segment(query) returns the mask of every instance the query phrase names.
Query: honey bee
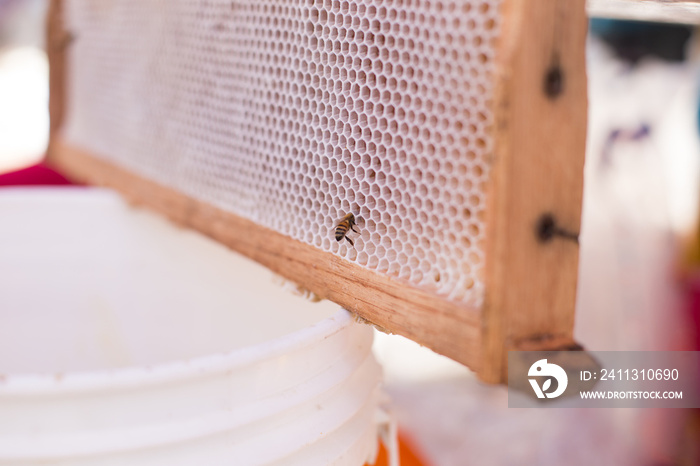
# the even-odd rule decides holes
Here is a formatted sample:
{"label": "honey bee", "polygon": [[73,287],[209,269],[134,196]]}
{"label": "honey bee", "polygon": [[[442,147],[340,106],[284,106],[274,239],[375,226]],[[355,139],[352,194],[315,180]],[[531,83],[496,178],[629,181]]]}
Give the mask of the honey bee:
{"label": "honey bee", "polygon": [[353,227],[356,225],[356,221],[355,217],[353,213],[347,213],[337,224],[335,230],[335,237],[336,241],[340,242],[344,238],[354,247],[354,243],[347,235],[348,231],[351,230],[356,233],[360,233]]}

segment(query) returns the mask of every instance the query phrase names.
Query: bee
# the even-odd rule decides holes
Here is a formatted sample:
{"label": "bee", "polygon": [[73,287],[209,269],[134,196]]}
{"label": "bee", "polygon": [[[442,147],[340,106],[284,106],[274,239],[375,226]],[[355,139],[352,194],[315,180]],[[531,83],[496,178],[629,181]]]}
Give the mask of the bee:
{"label": "bee", "polygon": [[353,227],[356,225],[356,221],[355,217],[353,213],[347,213],[337,224],[335,230],[335,237],[336,241],[340,242],[344,238],[354,247],[354,243],[347,235],[348,231],[351,230],[356,233],[360,233]]}

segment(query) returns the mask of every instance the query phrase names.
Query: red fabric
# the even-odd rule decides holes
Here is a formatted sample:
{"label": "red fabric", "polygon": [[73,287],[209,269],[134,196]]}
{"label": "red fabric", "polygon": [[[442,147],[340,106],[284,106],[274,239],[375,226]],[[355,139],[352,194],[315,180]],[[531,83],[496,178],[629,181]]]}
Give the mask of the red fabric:
{"label": "red fabric", "polygon": [[75,185],[60,173],[42,163],[22,169],[11,172],[0,174],[0,187],[7,186],[25,186],[48,185]]}

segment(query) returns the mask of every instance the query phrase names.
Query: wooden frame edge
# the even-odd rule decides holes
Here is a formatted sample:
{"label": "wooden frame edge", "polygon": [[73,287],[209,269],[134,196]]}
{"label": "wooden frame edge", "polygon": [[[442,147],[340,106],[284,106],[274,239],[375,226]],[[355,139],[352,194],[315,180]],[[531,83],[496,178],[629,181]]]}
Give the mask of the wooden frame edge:
{"label": "wooden frame edge", "polygon": [[587,91],[585,68],[585,47],[587,20],[584,0],[504,0],[504,22],[497,56],[494,135],[495,144],[490,187],[488,193],[486,263],[486,294],[483,312],[483,359],[489,362],[480,373],[482,379],[491,382],[502,382],[507,378],[506,361],[508,348],[548,349],[573,340],[573,332],[578,266],[578,247],[583,189],[583,165],[585,156]]}

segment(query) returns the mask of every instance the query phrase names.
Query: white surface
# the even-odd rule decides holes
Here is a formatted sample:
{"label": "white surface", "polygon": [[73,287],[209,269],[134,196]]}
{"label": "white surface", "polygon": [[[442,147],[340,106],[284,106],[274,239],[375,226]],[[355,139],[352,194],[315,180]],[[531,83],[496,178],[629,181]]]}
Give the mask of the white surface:
{"label": "white surface", "polygon": [[371,354],[372,331],[332,304],[313,304],[279,290],[263,268],[194,233],[179,229],[152,215],[126,206],[115,194],[100,189],[3,189],[0,196],[0,341],[0,464],[54,464],[67,465],[334,464],[359,466],[372,457],[376,449],[380,370]]}

